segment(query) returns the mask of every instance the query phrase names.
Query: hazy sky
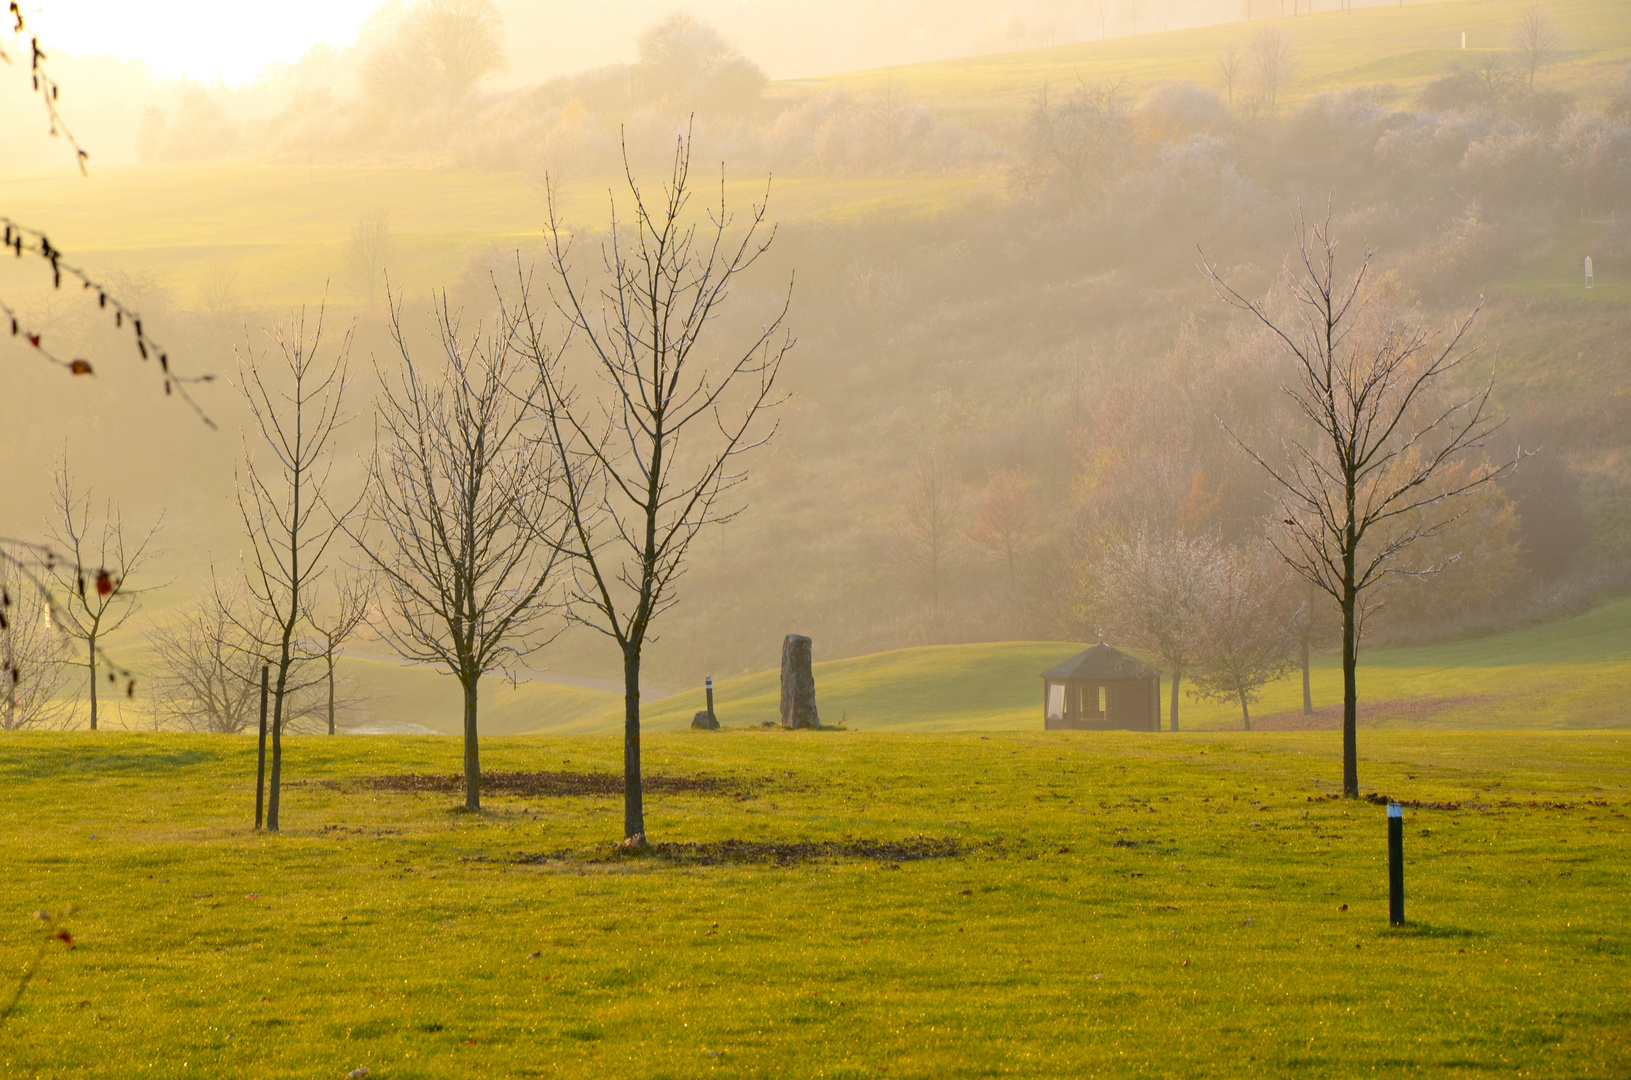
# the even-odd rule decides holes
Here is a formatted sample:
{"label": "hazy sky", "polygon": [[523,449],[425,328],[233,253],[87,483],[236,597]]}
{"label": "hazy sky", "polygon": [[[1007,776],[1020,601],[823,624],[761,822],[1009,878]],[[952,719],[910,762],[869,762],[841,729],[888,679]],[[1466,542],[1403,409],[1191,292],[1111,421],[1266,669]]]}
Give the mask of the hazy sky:
{"label": "hazy sky", "polygon": [[254,80],[266,64],[296,60],[319,41],[342,47],[351,43],[365,19],[383,0],[104,0],[32,0],[24,4],[25,17],[44,43],[74,54],[102,54],[144,60],[157,74],[240,85]]}

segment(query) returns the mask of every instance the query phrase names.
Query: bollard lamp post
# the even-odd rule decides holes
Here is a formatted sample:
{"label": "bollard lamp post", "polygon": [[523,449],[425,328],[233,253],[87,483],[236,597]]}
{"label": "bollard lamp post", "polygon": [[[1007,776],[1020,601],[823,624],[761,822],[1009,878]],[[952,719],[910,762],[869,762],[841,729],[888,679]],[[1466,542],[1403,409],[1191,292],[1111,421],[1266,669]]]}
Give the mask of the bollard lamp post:
{"label": "bollard lamp post", "polygon": [[1390,802],[1387,807],[1390,897],[1390,923],[1395,926],[1404,924],[1404,883],[1402,808],[1398,803]]}

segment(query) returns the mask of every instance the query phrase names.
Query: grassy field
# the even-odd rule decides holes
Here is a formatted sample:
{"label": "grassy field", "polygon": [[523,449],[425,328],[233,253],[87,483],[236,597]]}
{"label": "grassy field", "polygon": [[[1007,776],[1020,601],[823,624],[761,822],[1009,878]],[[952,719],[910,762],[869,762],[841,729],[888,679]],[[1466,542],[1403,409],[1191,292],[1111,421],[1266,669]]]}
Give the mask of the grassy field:
{"label": "grassy field", "polygon": [[[865,92],[893,88],[935,108],[976,120],[999,120],[1018,116],[1045,82],[1057,87],[1118,81],[1134,96],[1163,81],[1182,80],[1209,86],[1218,84],[1216,56],[1229,47],[1243,51],[1258,28],[1271,25],[1290,35],[1298,62],[1297,74],[1283,100],[1292,102],[1343,86],[1386,83],[1408,90],[1446,73],[1451,63],[1474,66],[1491,51],[1502,51],[1529,0],[1446,0],[1281,18],[1269,18],[1024,51],[836,75],[821,81]],[[1631,23],[1620,0],[1553,0],[1546,6],[1566,35],[1564,61],[1546,72],[1539,83],[1591,100],[1610,96],[1631,53]],[[1461,49],[1461,33],[1467,34],[1467,49]]]}
{"label": "grassy field", "polygon": [[[84,179],[59,171],[0,172],[0,205],[18,221],[48,223],[52,240],[85,266],[110,266],[169,292],[179,307],[191,310],[208,298],[272,308],[313,304],[327,292],[332,303],[349,306],[367,303],[366,288],[346,266],[351,231],[361,217],[383,210],[389,212],[394,246],[388,265],[394,285],[416,296],[455,283],[473,257],[540,249],[547,208],[542,185],[516,174],[404,168],[295,168],[234,161],[198,165],[118,166],[97,169]],[[841,220],[882,212],[908,216],[960,206],[975,195],[1000,190],[999,181],[980,177],[811,178],[777,177],[772,192],[774,216],[783,221],[820,217]],[[620,178],[579,179],[562,185],[563,217],[573,227],[603,228],[609,220],[608,189],[626,191]],[[731,206],[743,207],[764,197],[766,176],[737,173],[726,187]],[[39,275],[12,272],[19,287],[39,289]]]}
{"label": "grassy field", "polygon": [[[1631,724],[1631,598],[1583,614],[1490,637],[1430,645],[1365,650],[1360,657],[1361,725],[1433,729],[1614,728]],[[815,664],[818,701],[824,723],[863,732],[1033,731],[1041,725],[1040,673],[1086,646],[1067,642],[999,642],[906,649]],[[455,680],[426,667],[409,667],[381,659],[350,657],[341,660],[341,673],[362,696],[344,722],[369,732],[416,730],[453,735],[461,731],[462,699]],[[496,672],[481,683],[481,730],[487,735],[613,733],[622,729],[622,695],[615,688],[536,681],[509,682]],[[1302,716],[1300,672],[1268,685],[1252,713],[1259,729],[1340,727],[1341,674],[1339,657],[1324,653],[1311,665],[1316,717]],[[779,717],[779,671],[767,670],[716,681],[716,712],[727,727],[756,727]],[[647,731],[681,731],[705,702],[698,686],[644,702],[641,718]],[[1185,693],[1180,704],[1181,726],[1196,731],[1237,730],[1242,724],[1237,704],[1194,700]],[[150,700],[108,702],[108,726],[141,729],[150,727]],[[145,671],[154,663],[144,649],[121,651],[121,659]],[[774,664],[779,642],[768,642],[762,661]],[[1163,726],[1167,726],[1170,688],[1163,682]]]}
{"label": "grassy field", "polygon": [[[1576,617],[1480,639],[1425,646],[1379,649],[1361,654],[1362,723],[1368,726],[1507,729],[1624,727],[1631,718],[1631,600],[1620,600]],[[815,664],[818,703],[824,722],[861,730],[919,731],[1034,730],[1041,724],[1041,672],[1086,647],[1066,642],[1010,642],[916,648]],[[716,682],[716,711],[725,725],[754,726],[779,717],[779,673],[773,670]],[[1264,726],[1303,726],[1300,673],[1268,685],[1253,713]],[[1317,656],[1311,675],[1317,726],[1340,726],[1341,670],[1338,656]],[[642,719],[651,730],[682,729],[704,702],[700,688],[647,704]],[[1195,701],[1185,695],[1180,704],[1181,726],[1198,730],[1238,729],[1242,721],[1237,704]],[[621,701],[607,703],[600,730],[613,731],[620,725]],[[585,731],[595,722],[575,712],[569,721]]]}
{"label": "grassy field", "polygon": [[[1624,733],[1372,731],[1361,740],[1363,787],[1460,808],[1406,810],[1407,926],[1387,927],[1384,818],[1380,806],[1325,799],[1339,773],[1335,739],[1320,733],[1143,735],[1078,733],[966,735],[748,732],[654,736],[646,742],[647,776],[712,780],[709,790],[652,792],[647,817],[657,855],[616,857],[622,802],[614,795],[489,794],[482,815],[455,812],[456,796],[381,790],[372,777],[453,772],[457,746],[440,739],[290,740],[283,835],[252,833],[253,751],[243,740],[179,736],[7,735],[0,748],[7,797],[0,806],[0,953],[13,973],[39,940],[30,912],[76,905],[73,951],[55,945],[0,1038],[0,1073],[10,1076],[339,1076],[365,1065],[378,1080],[507,1076],[1620,1076],[1631,1070],[1631,931],[1625,919],[1631,742]],[[488,770],[610,771],[621,754],[616,737],[521,737],[488,744]]]}

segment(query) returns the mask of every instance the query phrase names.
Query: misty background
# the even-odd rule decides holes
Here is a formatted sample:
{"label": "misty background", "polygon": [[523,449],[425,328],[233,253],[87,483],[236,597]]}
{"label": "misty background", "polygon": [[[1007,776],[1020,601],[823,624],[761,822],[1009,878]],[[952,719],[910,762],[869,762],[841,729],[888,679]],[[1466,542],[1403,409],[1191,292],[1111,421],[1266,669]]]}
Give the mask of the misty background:
{"label": "misty background", "polygon": [[[0,81],[1,192],[14,217],[50,221],[56,241],[109,278],[179,358],[229,379],[268,325],[325,301],[331,334],[351,333],[352,410],[334,483],[357,489],[371,439],[375,363],[390,367],[386,274],[417,347],[430,347],[432,291],[443,290],[473,325],[541,254],[546,182],[553,182],[584,254],[597,250],[622,160],[655,183],[680,132],[693,131],[698,164],[741,210],[768,188],[777,241],[714,327],[723,341],[753,334],[794,282],[786,404],[775,441],[752,465],[742,518],[699,539],[677,606],[648,653],[652,680],[668,686],[774,666],[785,633],[813,635],[819,660],[920,644],[1004,640],[1088,640],[1117,627],[1096,598],[1094,568],[1109,543],[1142,532],[1209,536],[1261,549],[1273,505],[1260,473],[1228,434],[1269,438],[1283,421],[1281,352],[1219,301],[1197,265],[1202,250],[1244,291],[1273,296],[1299,211],[1330,219],[1353,266],[1368,248],[1391,309],[1440,325],[1484,302],[1470,381],[1494,375],[1504,426],[1489,454],[1539,451],[1436,543],[1455,558],[1441,574],[1391,588],[1368,642],[1436,640],[1576,611],[1631,584],[1631,306],[1631,31],[1592,33],[1603,4],[1557,2],[1546,9],[1557,37],[1526,54],[1517,36],[1522,4],[1506,4],[1466,51],[1445,26],[1367,72],[1333,60],[1318,19],[1338,17],[1336,1],[1246,22],[1240,1],[856,4],[419,2],[384,5],[346,49],[321,48],[242,87],[156,79],[135,61],[60,56],[53,67],[93,172],[79,188],[18,78]],[[159,398],[134,364],[103,363],[95,383],[74,383],[10,350],[0,418],[7,532],[36,533],[50,506],[50,465],[66,451],[78,476],[135,522],[165,515],[145,618],[162,622],[215,574],[238,574],[243,544],[231,499],[242,453],[243,402],[225,382],[198,391],[220,433]],[[108,330],[74,298],[11,266],[0,277],[39,325],[92,355],[113,349]],[[592,680],[614,676],[617,659],[592,635],[566,633],[533,666]],[[1166,34],[1182,79],[1136,58],[1142,35]],[[993,53],[998,63],[874,70]],[[1579,265],[1591,254],[1600,287],[1582,297]],[[136,623],[125,653],[144,657]]]}

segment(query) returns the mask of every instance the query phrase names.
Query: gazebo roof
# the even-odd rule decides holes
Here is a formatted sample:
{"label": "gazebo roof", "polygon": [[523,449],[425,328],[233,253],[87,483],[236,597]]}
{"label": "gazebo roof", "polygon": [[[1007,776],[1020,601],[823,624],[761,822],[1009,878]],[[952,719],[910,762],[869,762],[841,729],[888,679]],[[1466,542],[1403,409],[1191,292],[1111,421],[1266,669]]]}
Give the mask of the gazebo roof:
{"label": "gazebo roof", "polygon": [[1103,681],[1154,677],[1158,672],[1136,658],[1101,642],[1091,648],[1043,673],[1043,678],[1059,680],[1088,680]]}

